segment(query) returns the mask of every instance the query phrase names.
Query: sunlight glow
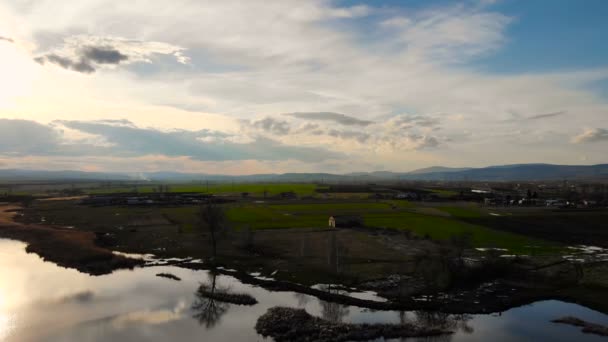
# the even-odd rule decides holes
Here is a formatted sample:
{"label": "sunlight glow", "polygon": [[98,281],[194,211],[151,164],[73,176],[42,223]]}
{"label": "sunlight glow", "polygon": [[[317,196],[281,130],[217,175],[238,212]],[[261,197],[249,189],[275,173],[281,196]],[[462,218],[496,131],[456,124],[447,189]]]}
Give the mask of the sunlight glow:
{"label": "sunlight glow", "polygon": [[32,85],[36,76],[35,64],[16,44],[0,43],[0,56],[2,56],[2,62],[0,65],[0,107],[9,106],[16,98],[31,95]]}

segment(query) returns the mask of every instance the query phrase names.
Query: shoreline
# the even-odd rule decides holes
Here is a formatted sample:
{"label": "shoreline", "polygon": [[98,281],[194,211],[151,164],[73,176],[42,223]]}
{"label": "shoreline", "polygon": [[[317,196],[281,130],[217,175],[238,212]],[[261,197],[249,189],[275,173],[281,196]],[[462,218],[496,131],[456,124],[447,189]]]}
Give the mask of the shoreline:
{"label": "shoreline", "polygon": [[97,238],[94,233],[62,228],[57,228],[39,225],[22,224],[12,220],[19,206],[0,206],[0,238],[4,238],[16,240],[26,243],[26,252],[36,254],[46,261],[52,262],[62,267],[71,268],[90,275],[100,275],[107,274],[119,269],[131,269],[144,263],[143,261],[125,257],[114,253],[112,251],[99,246],[95,242]]}

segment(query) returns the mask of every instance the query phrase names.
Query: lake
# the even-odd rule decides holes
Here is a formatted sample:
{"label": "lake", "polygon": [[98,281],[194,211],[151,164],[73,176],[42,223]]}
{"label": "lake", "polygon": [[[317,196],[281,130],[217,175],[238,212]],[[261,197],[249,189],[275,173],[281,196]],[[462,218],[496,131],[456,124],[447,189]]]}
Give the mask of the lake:
{"label": "lake", "polygon": [[[216,288],[253,295],[259,302],[256,306],[242,306],[220,303],[208,303],[195,295],[199,285],[212,283],[214,277],[207,271],[198,271],[174,267],[158,266],[118,271],[108,275],[94,277],[44,261],[35,254],[26,254],[24,243],[0,239],[0,341],[15,342],[42,341],[130,341],[269,341],[256,333],[254,327],[257,319],[271,307],[284,306],[304,308],[311,314],[335,321],[354,322],[420,322],[452,328],[457,332],[450,336],[419,339],[408,339],[403,341],[565,341],[606,341],[602,337],[584,334],[574,327],[552,323],[551,319],[571,315],[596,323],[608,325],[608,316],[578,305],[556,301],[544,301],[492,315],[450,315],[434,312],[375,312],[360,308],[327,303],[310,296],[289,292],[273,292],[257,287],[241,283],[235,278],[223,275],[215,276]],[[155,276],[159,273],[170,273],[182,279],[178,281]],[[369,299],[382,300],[369,293],[354,294]]]}

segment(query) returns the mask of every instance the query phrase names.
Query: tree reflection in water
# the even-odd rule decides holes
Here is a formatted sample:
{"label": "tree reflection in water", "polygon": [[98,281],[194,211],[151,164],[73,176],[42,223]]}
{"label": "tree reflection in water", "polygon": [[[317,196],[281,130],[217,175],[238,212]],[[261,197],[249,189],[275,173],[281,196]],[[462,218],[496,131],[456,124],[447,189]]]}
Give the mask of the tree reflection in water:
{"label": "tree reflection in water", "polygon": [[[339,279],[341,272],[341,257],[347,252],[338,239],[336,231],[332,231],[328,234],[327,253],[328,270],[333,274],[336,279]],[[348,306],[330,302],[319,300],[322,318],[331,322],[339,323],[350,313]],[[320,290],[333,294],[349,295],[346,291],[342,290],[338,287],[330,284],[324,284],[319,287]]]}
{"label": "tree reflection in water", "polygon": [[208,275],[210,280],[206,283],[202,283],[195,294],[195,302],[193,303],[191,308],[194,313],[193,316],[200,324],[205,326],[208,329],[213,328],[220,321],[222,317],[228,310],[229,304],[227,303],[221,302],[213,298],[213,296],[208,296],[207,293],[216,294],[216,293],[227,292],[226,288],[219,287],[217,283],[217,274],[211,270]]}
{"label": "tree reflection in water", "polygon": [[[431,327],[454,331],[461,331],[467,334],[470,334],[474,332],[474,328],[467,323],[472,319],[472,315],[462,314],[449,314],[441,312],[422,311],[406,312],[403,311],[399,313],[400,323],[402,324],[409,323],[427,327]],[[420,342],[448,342],[452,340],[453,335],[443,335],[417,338],[413,341]],[[402,339],[401,341],[406,341],[406,339]],[[411,339],[407,339],[407,341],[411,341]]]}
{"label": "tree reflection in water", "polygon": [[[350,313],[348,306],[336,303],[319,300],[319,303],[321,307],[321,314],[324,319],[334,323],[338,323],[342,322],[345,317]],[[323,285],[319,288],[326,292],[334,294],[347,294],[346,292],[335,287],[331,285]]]}
{"label": "tree reflection in water", "polygon": [[297,292],[293,294],[295,295],[294,296],[298,302],[298,306],[302,308],[302,307],[306,307],[306,306],[310,301],[311,297],[307,295],[302,293]]}

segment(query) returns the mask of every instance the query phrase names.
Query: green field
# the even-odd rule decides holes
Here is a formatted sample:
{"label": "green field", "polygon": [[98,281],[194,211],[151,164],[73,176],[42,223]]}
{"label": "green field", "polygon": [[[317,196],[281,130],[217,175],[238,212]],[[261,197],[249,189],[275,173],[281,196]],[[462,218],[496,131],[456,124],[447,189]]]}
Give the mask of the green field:
{"label": "green field", "polygon": [[226,214],[228,219],[238,227],[244,226],[248,226],[254,229],[299,228],[326,228],[328,225],[328,219],[330,215],[349,214],[356,214],[360,212],[387,211],[391,207],[385,203],[327,203],[325,204],[275,204],[273,205],[255,204],[230,208]]}
{"label": "green field", "polygon": [[477,207],[473,206],[459,207],[446,206],[444,207],[438,207],[438,209],[449,214],[454,217],[459,218],[476,218],[484,216],[482,215],[487,215],[487,213],[483,212]]}
{"label": "green field", "polygon": [[425,189],[423,190],[429,191],[441,198],[445,198],[454,196],[458,195],[458,192],[452,190],[438,189]]}
{"label": "green field", "polygon": [[[328,230],[328,217],[334,215],[360,215],[366,226],[410,231],[417,237],[438,240],[448,240],[455,236],[470,232],[474,247],[486,247],[505,248],[516,254],[530,254],[560,251],[560,243],[543,241],[543,236],[529,237],[525,230],[513,232],[500,227],[499,223],[510,223],[517,215],[494,217],[486,209],[466,203],[439,203],[433,204],[391,200],[383,201],[351,199],[353,200],[316,200],[309,203],[302,201],[291,201],[256,203],[251,201],[225,205],[226,215],[230,227],[239,230],[245,228],[262,229],[314,228]],[[133,221],[144,221],[151,225],[176,224],[182,233],[196,233],[198,229],[198,206],[184,206],[149,208],[143,207],[93,207],[81,206],[77,213],[60,203],[47,202],[39,204],[39,209],[46,208],[43,215],[49,223],[82,226],[89,230],[100,229],[104,226],[123,226]],[[304,193],[313,192],[315,185],[283,184],[241,184],[234,187],[253,192],[271,188],[274,194],[287,189],[295,189]],[[194,190],[190,188],[174,186],[169,189],[175,191]],[[224,189],[231,189],[233,185],[223,185]],[[557,216],[547,212],[548,217]]]}
{"label": "green field", "polygon": [[524,254],[554,252],[560,248],[558,244],[527,237],[522,235],[492,229],[479,225],[471,224],[460,220],[459,218],[481,217],[486,214],[474,208],[456,207],[438,207],[439,210],[449,213],[453,217],[445,217],[409,211],[410,205],[402,207],[396,207],[389,202],[357,202],[353,203],[303,204],[268,205],[258,204],[231,207],[227,212],[228,219],[237,227],[243,227],[248,226],[254,229],[300,228],[309,227],[326,228],[329,215],[353,214],[362,216],[366,226],[373,227],[409,230],[417,236],[430,238],[436,240],[447,240],[454,236],[468,233],[472,234],[472,242],[475,247],[505,248],[516,254]]}
{"label": "green field", "polygon": [[419,236],[428,237],[435,240],[447,240],[454,236],[471,233],[473,246],[478,247],[505,248],[516,254],[526,254],[553,251],[552,250],[560,248],[556,244],[532,238],[517,234],[495,230],[483,226],[470,224],[453,218],[436,216],[405,212],[398,212],[394,213],[372,213],[364,215],[366,225],[370,226],[408,230]]}

